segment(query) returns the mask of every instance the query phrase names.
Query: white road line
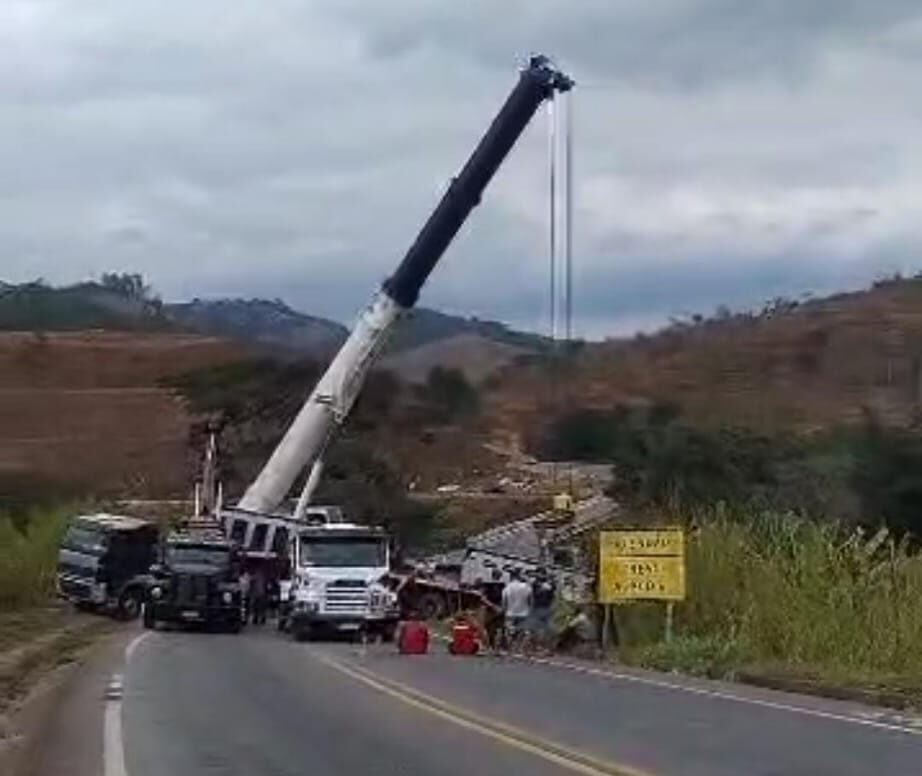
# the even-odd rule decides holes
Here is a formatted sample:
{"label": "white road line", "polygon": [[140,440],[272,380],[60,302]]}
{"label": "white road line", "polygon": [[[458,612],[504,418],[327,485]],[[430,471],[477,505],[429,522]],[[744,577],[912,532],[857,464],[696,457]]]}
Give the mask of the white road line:
{"label": "white road line", "polygon": [[124,662],[126,667],[131,658],[133,653],[142,641],[152,634],[149,632],[145,632],[136,636],[126,647],[124,653]]}
{"label": "white road line", "polygon": [[106,689],[106,700],[103,725],[103,776],[129,776],[125,763],[124,744],[122,725],[122,705],[124,676],[134,651],[150,633],[142,633],[135,637],[126,647],[124,651],[122,672],[117,672],[112,675]]}
{"label": "white road line", "polygon": [[839,722],[917,736],[922,736],[922,729],[884,722],[855,716],[794,705],[782,702],[748,697],[723,691],[690,686],[653,678],[594,668],[545,658],[526,657],[520,659],[524,661],[604,678],[614,681],[626,681],[721,700],[745,704]]}
{"label": "white road line", "polygon": [[105,708],[104,725],[104,776],[128,776],[125,764],[123,739],[122,734],[121,701],[108,701]]}

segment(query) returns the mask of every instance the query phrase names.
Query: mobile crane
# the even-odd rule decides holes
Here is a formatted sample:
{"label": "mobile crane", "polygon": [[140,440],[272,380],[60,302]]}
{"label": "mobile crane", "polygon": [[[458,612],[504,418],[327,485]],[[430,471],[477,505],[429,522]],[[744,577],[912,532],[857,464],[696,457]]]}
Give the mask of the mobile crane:
{"label": "mobile crane", "polygon": [[[250,555],[282,553],[291,544],[294,566],[294,589],[303,595],[304,612],[320,618],[327,603],[335,605],[342,617],[364,615],[361,602],[375,599],[375,595],[355,595],[359,586],[364,592],[386,567],[389,559],[372,545],[381,538],[373,529],[345,524],[335,509],[310,507],[310,495],[321,474],[323,453],[348,415],[375,360],[396,323],[416,302],[423,284],[481,197],[491,179],[542,103],[572,89],[573,81],[542,55],[534,55],[520,73],[520,78],[463,168],[450,185],[393,274],[386,281],[362,313],[351,332],[268,460],[235,507],[221,507],[218,511],[226,532]],[[348,553],[336,556],[342,561],[332,574],[338,579],[320,579],[328,593],[313,591],[310,583],[322,575],[308,559],[312,552],[317,556],[337,555],[328,547],[321,551],[308,542],[324,538],[323,525],[330,528],[329,536],[355,542],[364,558],[375,560],[361,575],[357,566],[366,567],[364,560],[354,566],[344,559]],[[281,508],[296,480],[307,469],[311,470],[294,516]]]}

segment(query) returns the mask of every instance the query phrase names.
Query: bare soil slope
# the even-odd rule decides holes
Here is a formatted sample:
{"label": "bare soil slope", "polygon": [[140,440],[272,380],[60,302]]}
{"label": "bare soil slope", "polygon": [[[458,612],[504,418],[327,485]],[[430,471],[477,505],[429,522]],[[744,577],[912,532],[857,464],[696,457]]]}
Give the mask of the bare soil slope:
{"label": "bare soil slope", "polygon": [[189,486],[188,441],[191,416],[182,400],[157,385],[162,378],[204,365],[225,363],[243,357],[239,349],[214,338],[177,334],[156,334],[91,331],[84,332],[41,334],[29,332],[0,332],[0,476],[10,479],[21,477],[90,489],[96,494],[165,496],[185,493]]}
{"label": "bare soil slope", "polygon": [[522,435],[565,407],[582,406],[609,408],[616,404],[660,400],[679,403],[690,416],[703,420],[740,423],[766,429],[786,428],[808,430],[858,420],[867,410],[889,423],[908,424],[918,411],[922,391],[922,280],[880,282],[873,289],[801,303],[781,304],[757,314],[738,315],[675,326],[651,336],[587,346],[564,374],[555,379],[545,364],[507,370],[499,390],[491,394],[490,413],[494,425]]}

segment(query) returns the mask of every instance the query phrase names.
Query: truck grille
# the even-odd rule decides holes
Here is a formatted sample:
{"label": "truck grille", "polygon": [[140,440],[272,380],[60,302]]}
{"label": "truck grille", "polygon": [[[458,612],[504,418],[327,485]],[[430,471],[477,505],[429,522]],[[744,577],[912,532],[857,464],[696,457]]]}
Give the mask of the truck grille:
{"label": "truck grille", "polygon": [[324,612],[340,614],[363,614],[366,608],[366,583],[361,580],[337,580],[328,584],[325,591]]}
{"label": "truck grille", "polygon": [[89,578],[65,575],[59,575],[58,580],[58,585],[60,593],[66,597],[80,599],[89,599],[92,594],[92,580]]}
{"label": "truck grille", "polygon": [[190,574],[179,574],[176,580],[176,601],[180,604],[187,605],[194,604],[203,605],[207,603],[208,595],[208,578],[203,576]]}

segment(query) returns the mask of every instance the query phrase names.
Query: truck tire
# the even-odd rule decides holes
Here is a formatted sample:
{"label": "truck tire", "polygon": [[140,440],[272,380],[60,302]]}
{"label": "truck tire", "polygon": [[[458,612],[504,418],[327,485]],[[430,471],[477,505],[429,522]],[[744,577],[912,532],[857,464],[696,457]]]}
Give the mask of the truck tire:
{"label": "truck tire", "polygon": [[242,625],[239,619],[235,619],[227,623],[225,627],[225,632],[235,635],[241,633]]}
{"label": "truck tire", "polygon": [[122,592],[118,600],[116,608],[116,615],[119,620],[128,621],[136,619],[141,614],[142,602],[142,598],[140,590],[133,588],[129,588]]}
{"label": "truck tire", "polygon": [[295,641],[302,642],[312,641],[314,637],[314,629],[310,626],[300,626],[292,628],[292,633]]}

